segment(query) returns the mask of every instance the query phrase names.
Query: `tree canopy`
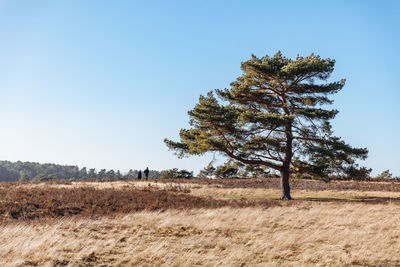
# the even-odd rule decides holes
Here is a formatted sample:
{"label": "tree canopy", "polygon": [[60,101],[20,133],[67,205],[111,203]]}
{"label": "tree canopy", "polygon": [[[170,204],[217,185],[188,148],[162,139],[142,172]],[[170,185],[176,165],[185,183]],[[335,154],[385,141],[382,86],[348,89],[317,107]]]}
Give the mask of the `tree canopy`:
{"label": "tree canopy", "polygon": [[289,175],[295,173],[312,175],[321,178],[358,170],[355,159],[365,159],[368,152],[366,148],[353,148],[338,137],[334,136],[330,122],[337,114],[338,110],[326,108],[334,101],[329,97],[341,90],[345,84],[345,80],[335,81],[327,81],[334,69],[335,59],[323,59],[313,54],[306,57],[298,56],[294,59],[286,58],[279,52],[272,56],[266,56],[259,58],[255,56],[241,64],[243,74],[230,84],[230,88],[210,91],[206,96],[200,96],[198,104],[189,112],[191,129],[180,129],[180,141],[164,140],[169,148],[175,150],[180,157],[187,155],[197,155],[212,151],[219,152],[239,162],[249,165],[263,166],[281,172],[282,199],[291,199],[289,181]]}

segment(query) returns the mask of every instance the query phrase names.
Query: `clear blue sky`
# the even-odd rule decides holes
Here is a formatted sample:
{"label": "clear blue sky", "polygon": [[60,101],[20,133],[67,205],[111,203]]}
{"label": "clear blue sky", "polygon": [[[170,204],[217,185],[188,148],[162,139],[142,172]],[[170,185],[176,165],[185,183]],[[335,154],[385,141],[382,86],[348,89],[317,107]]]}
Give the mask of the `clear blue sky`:
{"label": "clear blue sky", "polygon": [[352,145],[369,149],[369,159],[361,164],[374,169],[375,174],[389,168],[394,175],[400,175],[399,149],[400,97],[400,1],[97,1],[32,1],[0,0],[0,160],[50,162],[100,168],[111,168],[123,170],[149,168],[158,170],[176,167],[197,171],[206,165],[213,155],[178,160],[162,143],[165,137],[177,140],[179,129],[188,127],[187,111],[195,105],[200,95],[216,88],[225,88],[241,74],[240,63],[250,58],[251,54],[261,56],[281,50],[285,56],[308,55],[313,52],[323,57],[335,58],[337,62],[333,79],[347,78],[347,85],[335,98],[334,107],[341,111],[333,123],[336,134]]}

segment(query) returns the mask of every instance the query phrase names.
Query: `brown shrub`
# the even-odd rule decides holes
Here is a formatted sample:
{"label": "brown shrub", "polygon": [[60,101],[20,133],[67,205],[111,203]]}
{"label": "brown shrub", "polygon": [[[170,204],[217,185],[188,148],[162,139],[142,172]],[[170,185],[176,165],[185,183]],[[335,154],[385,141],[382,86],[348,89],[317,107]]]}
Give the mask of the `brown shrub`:
{"label": "brown shrub", "polygon": [[[308,190],[319,191],[330,190],[345,191],[349,190],[364,191],[400,192],[400,183],[398,182],[363,181],[334,181],[328,182],[313,180],[299,179],[291,182],[291,188],[294,190]],[[178,180],[180,179],[160,181],[160,182],[184,184],[185,183],[190,183],[201,184],[224,188],[257,188],[280,189],[280,178],[251,178],[247,179],[198,179]]]}
{"label": "brown shrub", "polygon": [[160,189],[150,185],[144,188],[128,187],[124,187],[119,189],[109,188],[96,188],[87,186],[64,188],[51,187],[44,185],[35,187],[17,186],[14,184],[0,185],[0,220],[4,221],[15,220],[31,220],[41,218],[53,218],[67,216],[82,216],[91,217],[112,215],[147,210],[153,211],[157,210],[162,211],[169,209],[215,208],[227,206],[234,207],[241,207],[260,206],[267,207],[281,205],[279,201],[273,200],[258,201],[238,200],[219,200],[211,198],[203,198],[186,194],[190,192],[186,187],[176,186],[169,186],[164,189]]}

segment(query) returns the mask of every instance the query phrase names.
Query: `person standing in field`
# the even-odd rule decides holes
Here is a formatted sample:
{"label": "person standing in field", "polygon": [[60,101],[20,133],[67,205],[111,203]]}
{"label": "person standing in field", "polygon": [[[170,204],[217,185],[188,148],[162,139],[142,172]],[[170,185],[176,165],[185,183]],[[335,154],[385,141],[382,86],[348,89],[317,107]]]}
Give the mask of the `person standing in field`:
{"label": "person standing in field", "polygon": [[142,179],[142,174],[141,170],[139,170],[138,174],[138,178],[137,176],[138,180],[140,180]]}
{"label": "person standing in field", "polygon": [[145,179],[148,180],[149,172],[149,170],[147,166],[146,169],[144,171]]}

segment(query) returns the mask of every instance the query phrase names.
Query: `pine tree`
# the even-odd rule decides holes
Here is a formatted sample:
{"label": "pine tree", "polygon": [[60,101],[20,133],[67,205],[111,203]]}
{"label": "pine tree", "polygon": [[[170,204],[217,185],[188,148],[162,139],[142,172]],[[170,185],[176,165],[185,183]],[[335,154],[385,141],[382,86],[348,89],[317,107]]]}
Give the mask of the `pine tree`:
{"label": "pine tree", "polygon": [[126,177],[126,179],[133,179],[137,177],[137,174],[135,177],[135,172],[131,169],[130,169],[127,174]]}
{"label": "pine tree", "polygon": [[237,177],[240,167],[237,163],[230,159],[222,165],[217,167],[214,172],[215,176],[219,178],[233,178]]}
{"label": "pine tree", "polygon": [[201,170],[200,171],[198,175],[198,178],[212,178],[214,174],[214,172],[216,169],[212,164],[212,162],[210,162],[206,167]]}
{"label": "pine tree", "polygon": [[117,180],[121,180],[123,176],[122,175],[120,171],[121,170],[117,170],[116,174],[115,175],[115,179]]}
{"label": "pine tree", "polygon": [[105,179],[106,177],[106,169],[101,169],[97,174],[97,179]]}
{"label": "pine tree", "polygon": [[172,168],[174,169],[165,170],[161,172],[161,179],[176,179],[183,178],[188,179],[193,178],[193,173],[194,172],[185,170],[186,169],[179,170],[176,168]]}
{"label": "pine tree", "polygon": [[115,179],[115,175],[116,175],[115,171],[112,169],[108,171],[107,171],[105,175],[106,178],[109,179]]}
{"label": "pine tree", "polygon": [[88,178],[96,178],[97,177],[96,170],[94,168],[90,168],[92,169],[89,169],[88,176],[87,174]]}
{"label": "pine tree", "polygon": [[[168,147],[176,151],[179,156],[201,154],[212,151],[219,152],[237,161],[250,165],[260,165],[280,172],[281,176],[282,199],[291,199],[289,180],[290,174],[296,172],[321,177],[339,173],[355,165],[354,160],[358,158],[365,159],[368,153],[367,149],[353,148],[339,138],[332,135],[330,120],[334,118],[339,111],[325,108],[334,102],[328,97],[343,88],[345,80],[331,82],[327,81],[334,69],[335,59],[323,59],[313,54],[306,57],[297,56],[295,60],[284,57],[279,51],[273,57],[265,56],[261,58],[254,56],[240,65],[244,73],[234,81],[229,89],[211,91],[205,96],[200,96],[198,104],[189,112],[191,129],[180,130],[180,141],[176,142],[166,139],[164,140]],[[222,101],[219,102],[215,95]]]}
{"label": "pine tree", "polygon": [[78,179],[83,180],[81,179],[86,179],[88,178],[88,174],[87,169],[88,168],[84,167],[79,171],[79,175]]}

